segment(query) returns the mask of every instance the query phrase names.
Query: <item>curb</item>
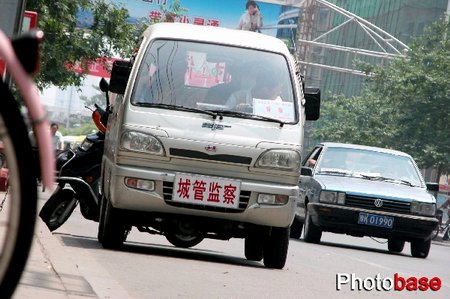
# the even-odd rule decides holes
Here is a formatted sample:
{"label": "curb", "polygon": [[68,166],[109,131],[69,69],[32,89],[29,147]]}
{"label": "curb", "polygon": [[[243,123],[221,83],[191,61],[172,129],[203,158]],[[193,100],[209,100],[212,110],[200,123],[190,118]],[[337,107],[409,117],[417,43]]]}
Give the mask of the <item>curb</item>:
{"label": "curb", "polygon": [[[52,299],[85,299],[90,298],[95,299],[99,298],[89,283],[83,276],[79,270],[76,262],[75,257],[71,256],[60,240],[51,233],[41,219],[37,216],[36,218],[35,229],[32,246],[24,272],[12,298],[15,299],[35,299],[39,298]],[[47,193],[39,193],[38,212],[42,204],[42,198],[46,197]]]}
{"label": "curb", "polygon": [[39,218],[37,219],[35,236],[37,237],[39,243],[42,248],[44,256],[49,260],[49,263],[55,274],[59,278],[62,285],[68,298],[72,299],[85,298],[98,298],[88,281],[84,278],[78,269],[77,264],[70,255],[64,253],[65,249],[56,237],[50,232],[45,224]]}

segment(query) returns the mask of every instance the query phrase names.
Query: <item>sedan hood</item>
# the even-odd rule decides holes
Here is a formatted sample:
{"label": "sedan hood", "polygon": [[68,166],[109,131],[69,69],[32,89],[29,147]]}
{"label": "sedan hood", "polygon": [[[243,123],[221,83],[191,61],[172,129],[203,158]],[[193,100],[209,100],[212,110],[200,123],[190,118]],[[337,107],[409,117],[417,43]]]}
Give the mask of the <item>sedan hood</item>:
{"label": "sedan hood", "polygon": [[425,190],[427,189],[420,187],[413,187],[398,183],[382,181],[377,181],[359,178],[344,176],[317,175],[314,177],[321,185],[323,190],[342,191],[348,194],[371,197],[379,197],[385,199],[397,200],[407,202],[414,201],[431,202],[435,202],[434,197]]}

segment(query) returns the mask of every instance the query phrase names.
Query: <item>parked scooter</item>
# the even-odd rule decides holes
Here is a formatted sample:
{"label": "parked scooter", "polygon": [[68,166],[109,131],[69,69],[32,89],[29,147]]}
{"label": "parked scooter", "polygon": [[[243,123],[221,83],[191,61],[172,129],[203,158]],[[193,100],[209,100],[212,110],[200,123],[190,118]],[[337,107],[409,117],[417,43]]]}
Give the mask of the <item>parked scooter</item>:
{"label": "parked scooter", "polygon": [[98,202],[99,194],[99,183],[107,120],[109,112],[108,83],[102,78],[99,85],[101,90],[106,93],[106,110],[104,110],[96,104],[91,117],[99,130],[98,132],[87,135],[84,141],[74,150],[69,149],[59,154],[56,158],[56,168],[58,172],[57,182],[58,186],[42,208],[39,215],[48,227],[50,231],[54,231],[66,222],[71,215],[78,204],[80,205],[80,210],[84,218],[98,222],[99,220],[99,206]]}

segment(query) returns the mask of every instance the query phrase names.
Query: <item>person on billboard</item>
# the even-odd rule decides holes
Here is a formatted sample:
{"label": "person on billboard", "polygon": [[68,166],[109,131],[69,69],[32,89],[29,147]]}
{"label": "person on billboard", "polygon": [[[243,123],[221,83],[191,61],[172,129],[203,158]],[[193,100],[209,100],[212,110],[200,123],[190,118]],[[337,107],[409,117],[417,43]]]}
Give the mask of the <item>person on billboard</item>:
{"label": "person on billboard", "polygon": [[263,24],[262,15],[255,1],[249,0],[251,1],[247,1],[246,6],[246,10],[242,16],[241,17],[239,22],[238,29],[259,32]]}

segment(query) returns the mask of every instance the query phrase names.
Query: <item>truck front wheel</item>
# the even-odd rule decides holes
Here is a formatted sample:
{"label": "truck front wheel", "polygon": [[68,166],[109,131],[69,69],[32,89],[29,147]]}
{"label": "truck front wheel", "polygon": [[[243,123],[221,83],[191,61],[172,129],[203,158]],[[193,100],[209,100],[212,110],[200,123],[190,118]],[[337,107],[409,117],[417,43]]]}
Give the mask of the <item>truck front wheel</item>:
{"label": "truck front wheel", "polygon": [[104,248],[111,249],[117,249],[122,247],[124,243],[129,232],[129,230],[120,220],[120,212],[116,209],[112,207],[110,200],[103,196],[101,204],[101,213],[99,224],[99,233],[98,238]]}
{"label": "truck front wheel", "polygon": [[287,257],[288,248],[289,242],[289,228],[272,227],[272,228],[264,243],[264,247],[263,254],[264,258],[263,263],[268,268],[281,269],[284,267]]}
{"label": "truck front wheel", "polygon": [[263,258],[264,240],[264,236],[254,233],[256,234],[252,234],[245,237],[244,246],[244,250],[245,256],[247,260],[256,261],[260,262]]}

